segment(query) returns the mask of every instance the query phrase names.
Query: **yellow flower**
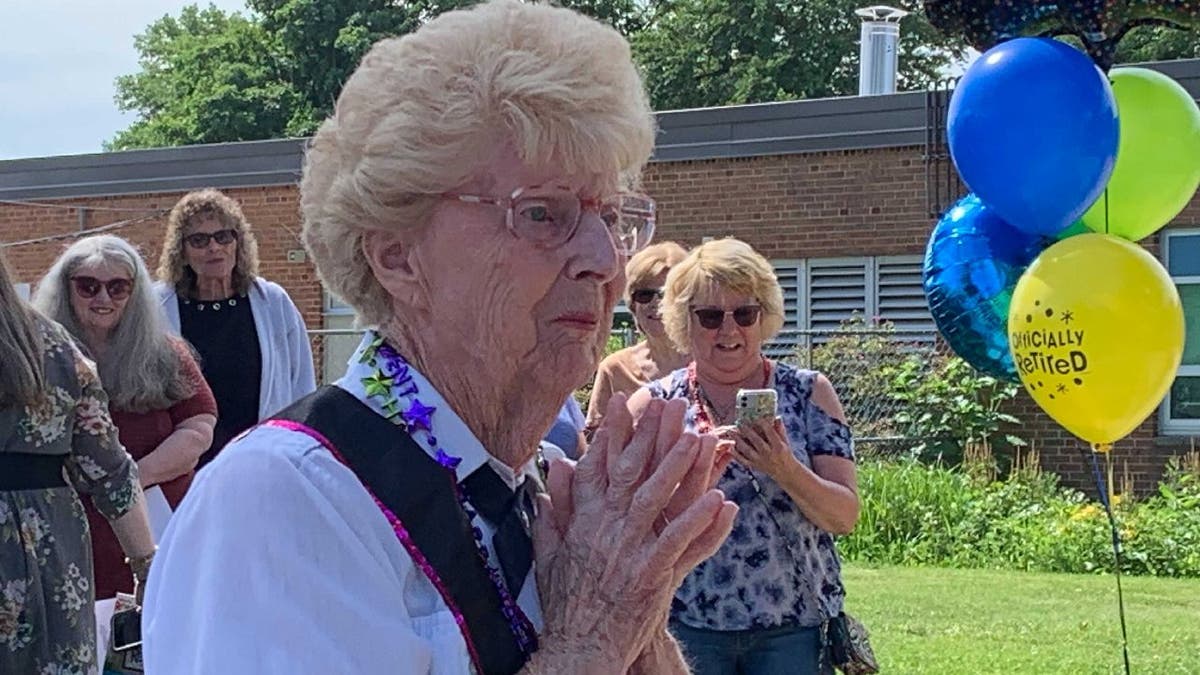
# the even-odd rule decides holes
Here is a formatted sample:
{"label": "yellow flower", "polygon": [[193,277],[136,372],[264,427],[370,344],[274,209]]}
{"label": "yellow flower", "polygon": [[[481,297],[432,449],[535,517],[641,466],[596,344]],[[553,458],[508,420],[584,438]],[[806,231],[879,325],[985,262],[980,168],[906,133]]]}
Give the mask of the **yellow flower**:
{"label": "yellow flower", "polygon": [[1101,510],[1097,505],[1089,503],[1077,509],[1070,517],[1070,521],[1076,521],[1088,519],[1101,515]]}

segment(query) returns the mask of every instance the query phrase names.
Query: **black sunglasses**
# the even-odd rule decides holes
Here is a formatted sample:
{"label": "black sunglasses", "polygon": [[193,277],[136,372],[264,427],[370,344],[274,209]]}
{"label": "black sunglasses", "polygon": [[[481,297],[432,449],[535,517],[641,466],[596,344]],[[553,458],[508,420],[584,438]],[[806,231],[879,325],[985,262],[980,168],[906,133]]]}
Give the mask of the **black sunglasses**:
{"label": "black sunglasses", "polygon": [[721,327],[727,315],[731,315],[738,326],[749,327],[757,323],[761,313],[761,307],[757,305],[747,305],[730,310],[725,310],[717,308],[697,308],[692,310],[702,327],[709,330],[714,330]]}
{"label": "black sunglasses", "polygon": [[197,249],[202,249],[207,247],[212,240],[223,246],[229,244],[237,239],[237,231],[233,229],[225,229],[210,233],[198,232],[185,236],[184,239],[190,247]]}
{"label": "black sunglasses", "polygon": [[630,295],[632,302],[636,304],[649,304],[655,300],[663,297],[664,293],[662,289],[643,288],[632,291]]}
{"label": "black sunglasses", "polygon": [[93,277],[87,276],[74,276],[71,280],[77,293],[84,299],[90,299],[96,296],[103,287],[111,300],[120,300],[129,296],[132,290],[133,284],[132,280],[120,278],[113,279],[103,282]]}

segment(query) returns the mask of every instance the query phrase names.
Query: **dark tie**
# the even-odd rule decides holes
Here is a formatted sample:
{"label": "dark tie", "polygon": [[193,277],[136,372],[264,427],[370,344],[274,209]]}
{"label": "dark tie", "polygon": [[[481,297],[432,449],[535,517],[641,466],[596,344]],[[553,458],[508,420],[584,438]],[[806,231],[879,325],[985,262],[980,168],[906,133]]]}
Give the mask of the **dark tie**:
{"label": "dark tie", "polygon": [[514,600],[519,596],[523,584],[531,567],[533,556],[530,528],[533,515],[533,496],[535,488],[527,478],[513,493],[491,467],[485,464],[463,480],[462,484],[470,503],[496,529],[492,542],[508,589]]}

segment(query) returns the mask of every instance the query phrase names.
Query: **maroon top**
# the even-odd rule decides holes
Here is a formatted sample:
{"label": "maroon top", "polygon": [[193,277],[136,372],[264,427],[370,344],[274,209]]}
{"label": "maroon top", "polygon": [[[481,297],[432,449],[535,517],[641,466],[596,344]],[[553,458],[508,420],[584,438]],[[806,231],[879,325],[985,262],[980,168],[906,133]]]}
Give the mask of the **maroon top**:
{"label": "maroon top", "polygon": [[[217,408],[212,393],[188,347],[180,341],[171,339],[180,355],[181,365],[187,376],[194,382],[195,392],[190,398],[178,402],[169,408],[139,413],[110,409],[112,418],[118,429],[120,440],[134,460],[140,460],[154,450],[173,433],[178,424],[189,418],[203,414],[217,415]],[[99,600],[114,597],[117,592],[133,593],[133,580],[129,568],[124,563],[124,554],[109,524],[92,505],[90,499],[83,498],[91,532],[95,579],[95,598]],[[178,506],[191,482],[194,472],[188,472],[160,485],[168,502],[173,509]]]}

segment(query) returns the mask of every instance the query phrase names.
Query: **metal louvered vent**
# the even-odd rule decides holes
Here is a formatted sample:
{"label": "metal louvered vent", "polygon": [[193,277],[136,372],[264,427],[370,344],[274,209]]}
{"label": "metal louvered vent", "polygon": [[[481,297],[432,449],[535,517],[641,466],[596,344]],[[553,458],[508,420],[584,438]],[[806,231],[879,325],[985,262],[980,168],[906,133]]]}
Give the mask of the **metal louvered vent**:
{"label": "metal louvered vent", "polygon": [[867,258],[838,258],[834,259],[819,259],[809,261],[809,289],[808,328],[817,331],[832,331],[837,329],[843,321],[850,319],[856,314],[869,315],[869,291],[874,284]]}
{"label": "metal louvered vent", "polygon": [[922,283],[922,259],[919,255],[876,258],[876,305],[873,316],[892,324],[897,330],[905,333],[928,332],[930,341],[935,337],[936,329],[929,311]]}

